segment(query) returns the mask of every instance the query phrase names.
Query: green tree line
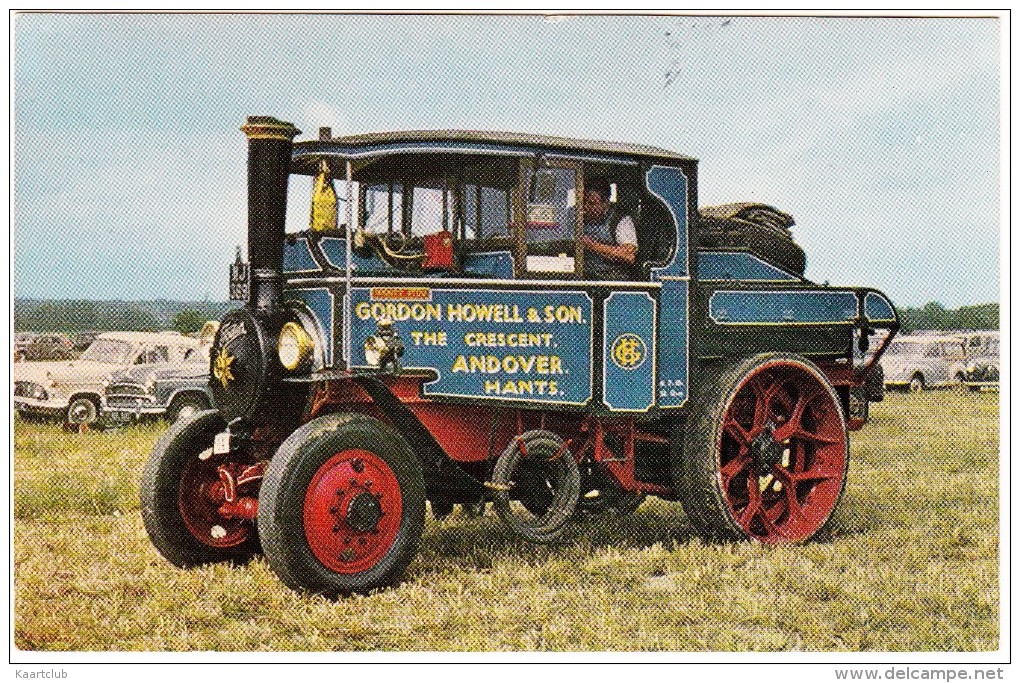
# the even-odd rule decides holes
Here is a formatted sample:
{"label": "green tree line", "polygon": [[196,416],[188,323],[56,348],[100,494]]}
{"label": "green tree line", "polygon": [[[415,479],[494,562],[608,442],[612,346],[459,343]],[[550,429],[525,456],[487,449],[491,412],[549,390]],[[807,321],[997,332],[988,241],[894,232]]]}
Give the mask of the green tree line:
{"label": "green tree line", "polygon": [[919,308],[897,308],[901,324],[901,332],[908,333],[918,330],[938,330],[999,329],[999,303],[993,303],[965,306],[954,309],[947,309],[939,302],[930,302]]}
{"label": "green tree line", "polygon": [[197,331],[205,320],[218,319],[237,304],[222,302],[172,302],[163,300],[134,302],[120,301],[52,300],[15,299],[13,316],[14,331],[59,332],[74,334],[84,331],[153,331],[175,329],[183,333],[191,333]]}

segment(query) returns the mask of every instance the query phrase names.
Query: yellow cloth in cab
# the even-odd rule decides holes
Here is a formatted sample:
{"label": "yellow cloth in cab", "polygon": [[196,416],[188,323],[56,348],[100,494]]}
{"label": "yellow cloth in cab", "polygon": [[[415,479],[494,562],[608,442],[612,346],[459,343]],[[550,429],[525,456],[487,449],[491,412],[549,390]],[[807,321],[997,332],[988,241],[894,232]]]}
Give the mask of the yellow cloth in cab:
{"label": "yellow cloth in cab", "polygon": [[337,197],[328,166],[324,159],[320,164],[320,171],[315,180],[311,203],[311,209],[310,230],[315,231],[335,231],[337,227]]}

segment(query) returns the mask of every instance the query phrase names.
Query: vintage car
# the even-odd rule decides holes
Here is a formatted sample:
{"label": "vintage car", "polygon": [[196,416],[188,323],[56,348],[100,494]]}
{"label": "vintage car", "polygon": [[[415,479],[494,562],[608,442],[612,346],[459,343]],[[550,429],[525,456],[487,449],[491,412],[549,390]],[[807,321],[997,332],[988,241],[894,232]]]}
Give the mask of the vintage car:
{"label": "vintage car", "polygon": [[103,415],[108,424],[123,425],[146,417],[165,416],[169,422],[187,418],[213,405],[209,385],[209,350],[219,326],[219,321],[207,321],[197,335],[198,349],[187,349],[182,361],[132,367],[112,375],[106,388]]}
{"label": "vintage car", "polygon": [[[287,586],[328,596],[367,591],[396,582],[417,551],[428,505],[436,516],[489,502],[511,533],[536,544],[566,542],[582,518],[631,511],[648,494],[682,503],[688,522],[706,538],[775,544],[806,541],[826,526],[842,495],[849,461],[848,431],[863,427],[869,376],[899,325],[893,304],[874,288],[819,285],[803,277],[803,252],[789,233],[792,217],[771,207],[742,203],[698,211],[698,161],[658,147],[511,133],[443,130],[334,137],[324,128],[316,139],[293,143],[295,127],[269,117],[250,117],[242,129],[248,138],[248,261],[231,265],[231,295],[247,303],[223,318],[211,350],[212,409],[176,423],[159,440],[144,470],[141,493],[144,526],[159,553],[180,567],[245,560],[260,552]],[[627,215],[638,245],[610,243]],[[877,347],[868,336],[886,330]]]}
{"label": "vintage car", "polygon": [[962,337],[953,335],[911,335],[899,337],[891,343],[881,360],[884,376],[886,388],[905,389],[915,393],[938,387],[961,386],[966,376],[966,360],[965,341]]}
{"label": "vintage car", "polygon": [[25,360],[25,350],[38,334],[34,332],[15,332],[12,336],[12,350],[14,362],[19,362]]}
{"label": "vintage car", "polygon": [[14,354],[14,362],[30,361],[63,360],[71,358],[74,354],[71,340],[65,335],[58,333],[33,334],[27,341],[23,338],[18,344],[17,339]]}
{"label": "vintage car", "polygon": [[104,401],[104,390],[112,373],[131,367],[149,367],[164,363],[181,363],[188,351],[199,348],[197,340],[176,333],[108,332],[99,335],[77,360],[62,362],[26,362],[15,364],[13,372],[14,391],[13,400],[14,409],[20,414],[59,417],[72,426],[90,425],[98,421]]}
{"label": "vintage car", "polygon": [[999,352],[999,336],[997,332],[987,335],[982,344],[978,345],[973,343],[968,344],[968,349],[974,349],[967,359],[966,377],[965,384],[973,391],[978,391],[984,388],[993,389],[999,387],[999,369],[1000,365]]}
{"label": "vintage car", "polygon": [[72,347],[75,352],[82,352],[88,348],[99,334],[97,331],[82,331],[76,334],[72,342]]}
{"label": "vintage car", "polygon": [[208,348],[188,349],[182,361],[135,366],[112,375],[105,390],[105,399],[102,412],[107,424],[123,425],[144,417],[165,416],[170,423],[178,419],[186,419],[210,407],[212,400],[209,384],[209,365]]}

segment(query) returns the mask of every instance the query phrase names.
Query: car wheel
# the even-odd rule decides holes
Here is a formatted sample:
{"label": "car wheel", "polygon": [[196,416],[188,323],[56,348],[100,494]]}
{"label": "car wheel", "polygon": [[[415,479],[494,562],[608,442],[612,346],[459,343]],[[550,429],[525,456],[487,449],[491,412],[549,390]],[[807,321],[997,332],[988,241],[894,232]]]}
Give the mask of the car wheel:
{"label": "car wheel", "polygon": [[94,399],[87,397],[79,397],[72,400],[68,406],[65,416],[66,424],[77,427],[84,426],[90,426],[97,422],[99,414],[99,408]]}
{"label": "car wheel", "polygon": [[[190,420],[177,422],[159,439],[144,469],[141,490],[142,519],[150,539],[160,554],[176,566],[184,568],[223,561],[245,562],[258,553],[259,547],[256,528],[253,522],[233,516],[224,516],[219,513],[220,500],[215,500],[213,493],[222,490],[219,468],[234,463],[223,463],[223,457],[211,454],[214,437],[226,427],[222,417],[217,411],[206,411],[195,416]],[[239,486],[237,493],[242,496],[255,494],[244,487],[257,489],[257,482]]]}
{"label": "car wheel", "polygon": [[174,400],[167,412],[167,420],[172,423],[182,420],[190,419],[195,415],[209,409],[208,402],[203,398],[196,396],[184,396]]}
{"label": "car wheel", "polygon": [[674,472],[682,503],[693,526],[704,536],[729,540],[753,539],[768,544],[805,541],[818,533],[827,524],[843,493],[849,459],[847,426],[839,398],[819,369],[805,358],[784,354],[766,354],[705,372],[706,381],[694,389],[694,411],[684,424],[677,424],[674,444],[680,448]]}
{"label": "car wheel", "polygon": [[923,377],[920,375],[914,375],[911,379],[908,388],[911,393],[919,393],[924,391],[926,387]]}
{"label": "car wheel", "polygon": [[426,500],[422,468],[410,445],[395,429],[375,419],[359,414],[339,414],[320,417],[304,425],[288,437],[273,456],[261,488],[258,516],[258,527],[266,558],[277,575],[289,587],[332,597],[341,594],[364,593],[396,582],[417,551],[423,531]]}

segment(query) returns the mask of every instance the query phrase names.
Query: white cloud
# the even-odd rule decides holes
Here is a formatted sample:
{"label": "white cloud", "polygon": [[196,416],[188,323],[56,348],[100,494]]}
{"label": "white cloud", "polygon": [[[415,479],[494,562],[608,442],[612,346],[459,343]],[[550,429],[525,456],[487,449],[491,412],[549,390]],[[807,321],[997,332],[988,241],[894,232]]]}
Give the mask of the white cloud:
{"label": "white cloud", "polygon": [[305,136],[317,136],[318,127],[332,127],[332,136],[340,136],[353,133],[349,120],[342,107],[326,102],[316,101],[305,106],[303,110],[303,117],[298,127],[305,131]]}

